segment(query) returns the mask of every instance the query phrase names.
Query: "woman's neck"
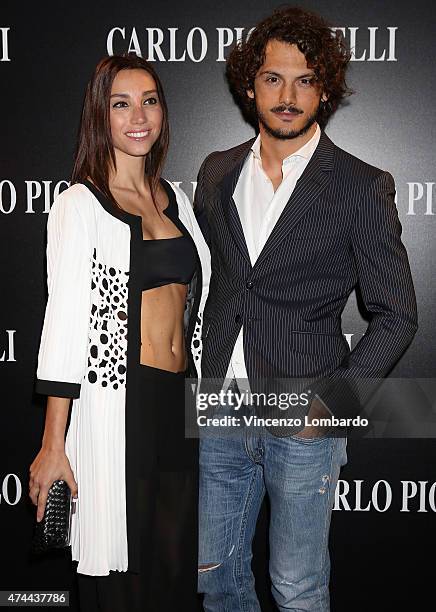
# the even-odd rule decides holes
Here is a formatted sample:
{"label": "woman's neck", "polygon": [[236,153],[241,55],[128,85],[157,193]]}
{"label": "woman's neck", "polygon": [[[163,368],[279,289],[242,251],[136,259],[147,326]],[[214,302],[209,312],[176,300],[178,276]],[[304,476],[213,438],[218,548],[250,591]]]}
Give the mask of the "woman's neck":
{"label": "woman's neck", "polygon": [[145,174],[145,164],[146,156],[135,157],[124,153],[120,151],[115,151],[116,163],[117,168],[115,172],[112,168],[109,174],[109,187],[111,188],[133,191],[139,194],[149,193],[149,186],[147,178]]}

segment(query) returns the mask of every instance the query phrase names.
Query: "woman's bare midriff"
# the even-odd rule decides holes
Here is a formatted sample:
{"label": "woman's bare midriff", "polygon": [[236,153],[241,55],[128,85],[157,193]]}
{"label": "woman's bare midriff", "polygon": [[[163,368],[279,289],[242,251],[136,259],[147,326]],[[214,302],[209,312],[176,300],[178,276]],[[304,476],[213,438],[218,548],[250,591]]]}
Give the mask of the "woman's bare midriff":
{"label": "woman's bare midriff", "polygon": [[[187,290],[187,286],[179,283],[174,283],[142,291],[141,321],[141,340],[140,363],[146,365],[173,372],[185,371],[187,364],[184,336],[184,310]],[[128,212],[142,217],[142,240],[159,240],[178,237],[182,235],[180,231],[166,214],[162,214],[169,205],[169,198],[163,187],[159,185],[157,195],[159,214],[156,209],[150,194],[138,193],[134,190],[111,185],[111,190],[122,208]]]}
{"label": "woman's bare midriff", "polygon": [[174,372],[184,371],[187,366],[187,361],[184,337],[184,314],[187,286],[182,284],[174,283],[142,291],[141,325],[141,342],[140,363],[154,367]]}

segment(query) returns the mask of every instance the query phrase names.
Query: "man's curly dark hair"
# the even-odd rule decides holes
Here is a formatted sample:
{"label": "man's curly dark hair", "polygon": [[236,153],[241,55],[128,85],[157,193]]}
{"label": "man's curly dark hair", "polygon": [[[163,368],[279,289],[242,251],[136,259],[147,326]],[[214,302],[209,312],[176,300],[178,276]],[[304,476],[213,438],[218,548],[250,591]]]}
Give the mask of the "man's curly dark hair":
{"label": "man's curly dark hair", "polygon": [[231,52],[227,60],[226,75],[233,93],[242,108],[242,112],[248,121],[255,124],[257,119],[255,101],[247,96],[247,90],[254,90],[254,79],[259,69],[264,62],[266,45],[272,39],[295,45],[304,54],[308,67],[314,70],[317,83],[329,99],[321,105],[316,119],[323,129],[344,98],[352,93],[345,83],[345,74],[351,54],[345,44],[343,35],[340,30],[333,31],[330,24],[317,14],[298,7],[285,7],[275,10],[273,14],[259,23],[252,32],[246,41],[239,41]]}

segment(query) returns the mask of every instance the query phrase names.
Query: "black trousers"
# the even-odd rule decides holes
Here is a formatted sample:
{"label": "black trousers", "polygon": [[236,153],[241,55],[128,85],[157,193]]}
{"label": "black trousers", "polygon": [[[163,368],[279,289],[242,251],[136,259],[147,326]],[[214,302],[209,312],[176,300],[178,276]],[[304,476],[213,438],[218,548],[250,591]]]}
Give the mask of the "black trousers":
{"label": "black trousers", "polygon": [[174,373],[142,364],[141,398],[144,397],[141,429],[142,448],[139,485],[140,489],[139,499],[141,522],[141,573],[111,571],[108,576],[91,576],[77,573],[80,607],[81,612],[171,612],[178,610],[201,611],[200,600],[197,594],[198,543],[198,438],[185,438],[184,372]]}

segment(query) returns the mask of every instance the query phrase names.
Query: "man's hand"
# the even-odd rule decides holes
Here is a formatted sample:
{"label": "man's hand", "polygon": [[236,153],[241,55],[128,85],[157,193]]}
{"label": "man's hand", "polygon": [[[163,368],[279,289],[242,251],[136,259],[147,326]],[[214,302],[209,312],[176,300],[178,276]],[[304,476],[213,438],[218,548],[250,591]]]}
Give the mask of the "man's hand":
{"label": "man's hand", "polygon": [[[331,419],[332,415],[318,399],[314,397],[311,403],[307,417],[307,422],[311,423],[312,419],[320,419],[324,418]],[[313,425],[307,424],[304,429],[295,435],[296,437],[307,438],[317,438],[325,435],[333,428],[329,424],[325,426]]]}

